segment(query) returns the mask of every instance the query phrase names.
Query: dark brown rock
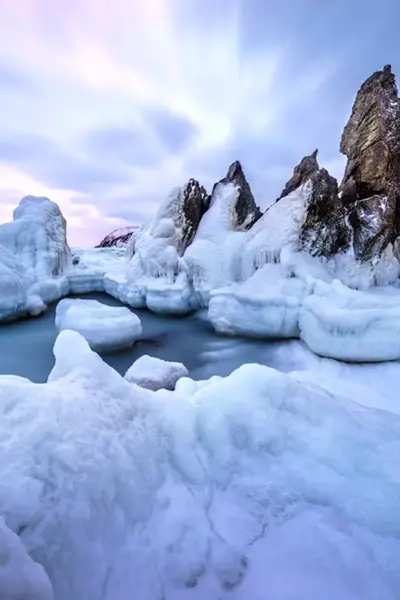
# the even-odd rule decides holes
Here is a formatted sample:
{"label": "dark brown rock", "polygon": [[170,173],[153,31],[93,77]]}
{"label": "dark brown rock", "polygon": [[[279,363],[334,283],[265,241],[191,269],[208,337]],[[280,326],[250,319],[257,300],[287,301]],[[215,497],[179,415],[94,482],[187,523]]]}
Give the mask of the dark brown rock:
{"label": "dark brown rock", "polygon": [[300,249],[306,251],[315,256],[322,256],[329,257],[348,248],[351,240],[351,233],[346,222],[346,213],[343,204],[338,195],[338,187],[336,179],[330,175],[326,169],[322,168],[312,174],[310,179],[311,187],[310,195],[305,205],[305,217],[301,229],[299,244]]}
{"label": "dark brown rock", "polygon": [[388,244],[394,241],[399,234],[398,208],[400,201],[400,103],[398,98],[395,77],[388,64],[383,70],[373,73],[363,84],[357,94],[349,121],[344,129],[339,150],[347,156],[348,160],[341,187],[343,204],[347,207],[350,223],[354,231],[354,251],[357,258],[367,260],[382,253]]}
{"label": "dark brown rock", "polygon": [[197,231],[201,219],[203,215],[209,208],[211,198],[203,186],[195,179],[190,179],[183,189],[182,196],[182,205],[180,210],[176,217],[175,222],[176,226],[181,228],[182,233],[180,249],[179,249],[182,254],[191,243]]}
{"label": "dark brown rock", "polygon": [[312,175],[319,170],[319,166],[317,158],[318,150],[317,148],[312,154],[303,158],[298,165],[295,166],[292,177],[286,184],[278,200],[288,195],[308,180],[309,180]]}
{"label": "dark brown rock", "polygon": [[234,210],[234,221],[233,225],[236,230],[247,230],[261,217],[262,213],[259,207],[257,206],[249,184],[245,176],[240,162],[236,161],[231,164],[225,177],[214,185],[213,192],[218,184],[226,184],[231,183],[238,188],[239,193]]}
{"label": "dark brown rock", "polygon": [[139,225],[134,225],[121,228],[113,231],[104,238],[95,248],[121,247],[127,246],[133,234],[139,229]]}

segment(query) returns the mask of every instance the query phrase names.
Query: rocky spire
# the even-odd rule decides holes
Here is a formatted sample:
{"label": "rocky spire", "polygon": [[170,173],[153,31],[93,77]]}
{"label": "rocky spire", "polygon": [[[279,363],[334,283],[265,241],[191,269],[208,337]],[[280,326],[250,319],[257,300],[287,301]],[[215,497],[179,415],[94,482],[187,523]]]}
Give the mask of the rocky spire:
{"label": "rocky spire", "polygon": [[240,161],[236,161],[231,164],[225,177],[214,185],[213,192],[218,184],[226,184],[231,183],[236,186],[239,191],[239,194],[235,206],[235,213],[234,217],[235,223],[235,228],[239,230],[247,230],[261,217],[262,213],[259,207],[257,206],[249,184],[244,174]]}
{"label": "rocky spire", "polygon": [[383,70],[373,73],[363,84],[357,94],[349,121],[345,127],[341,139],[340,150],[347,156],[348,160],[341,187],[343,203],[347,206],[350,222],[354,231],[354,249],[356,257],[362,260],[366,260],[380,254],[390,242],[394,241],[399,232],[399,225],[396,221],[397,205],[400,201],[400,107],[395,78],[388,64]]}
{"label": "rocky spire", "polygon": [[182,205],[181,210],[177,217],[176,225],[181,228],[181,246],[180,251],[183,253],[187,247],[192,241],[195,235],[201,219],[203,215],[209,208],[211,198],[204,187],[196,180],[192,178],[188,182],[184,187],[182,191]]}
{"label": "rocky spire", "polygon": [[312,154],[303,158],[298,165],[295,166],[292,177],[286,184],[278,200],[290,194],[301,185],[307,181],[313,174],[319,170],[319,166],[317,158],[318,150],[317,148]]}

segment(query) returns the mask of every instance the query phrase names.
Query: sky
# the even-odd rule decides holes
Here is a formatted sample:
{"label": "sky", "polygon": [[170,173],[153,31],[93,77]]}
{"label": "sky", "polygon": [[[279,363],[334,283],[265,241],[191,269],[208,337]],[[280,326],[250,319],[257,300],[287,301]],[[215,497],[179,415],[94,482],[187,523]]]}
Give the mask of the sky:
{"label": "sky", "polygon": [[400,75],[400,0],[0,0],[0,221],[12,220],[12,211],[24,194],[44,195],[58,203],[67,220],[70,245],[90,246],[99,242],[108,232],[123,225],[147,222],[172,188],[194,177],[209,189],[225,175],[230,163],[240,159],[258,204],[263,208],[276,199],[298,160],[318,147],[320,163],[339,179],[343,173],[344,159],[339,152],[340,137],[359,85],[373,72],[390,63]]}

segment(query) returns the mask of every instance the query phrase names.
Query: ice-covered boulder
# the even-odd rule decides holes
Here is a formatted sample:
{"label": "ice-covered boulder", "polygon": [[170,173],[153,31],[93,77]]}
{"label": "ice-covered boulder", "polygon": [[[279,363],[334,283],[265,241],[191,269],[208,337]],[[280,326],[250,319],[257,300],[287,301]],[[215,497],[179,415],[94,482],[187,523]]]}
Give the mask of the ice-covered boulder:
{"label": "ice-covered boulder", "polygon": [[201,219],[209,204],[209,197],[203,187],[196,180],[191,179],[184,187],[174,188],[166,200],[162,205],[148,228],[143,229],[135,238],[134,253],[128,268],[127,277],[130,287],[137,291],[130,296],[138,298],[136,306],[141,307],[147,306],[151,310],[155,307],[161,309],[165,303],[165,312],[179,314],[190,312],[196,305],[186,273],[182,267],[181,256],[194,237]]}
{"label": "ice-covered boulder", "polygon": [[400,291],[395,289],[377,288],[373,290],[363,291],[352,290],[335,280],[331,285],[319,281],[314,288],[314,293],[304,300],[300,312],[299,325],[301,338],[313,352],[326,357],[355,362],[374,362],[400,359]]}
{"label": "ice-covered boulder", "polygon": [[42,566],[34,562],[29,555],[26,549],[17,535],[7,527],[2,516],[0,514],[0,596],[1,600],[53,600],[53,595],[52,586]]}
{"label": "ice-covered boulder", "polygon": [[163,388],[169,390],[174,390],[178,380],[188,375],[188,369],[181,363],[162,360],[148,355],[143,355],[133,363],[124,376],[126,380],[131,383],[135,383],[141,387],[156,391]]}
{"label": "ice-covered boulder", "polygon": [[14,221],[0,225],[0,285],[1,289],[0,308],[0,321],[31,315],[37,315],[46,308],[46,304],[59,298],[68,293],[68,282],[65,274],[70,263],[70,253],[66,238],[66,223],[58,206],[46,198],[26,196],[14,211]]}
{"label": "ice-covered boulder", "polygon": [[66,222],[57,204],[45,197],[25,196],[14,211],[12,222],[0,224],[0,245],[5,247],[16,256],[26,269],[32,269],[38,277],[55,277],[63,274],[70,262],[70,253],[66,237]]}
{"label": "ice-covered boulder", "polygon": [[57,304],[55,324],[59,331],[70,330],[78,332],[85,337],[91,348],[97,351],[105,351],[132,346],[136,340],[140,337],[142,329],[140,319],[126,307],[117,307],[105,305],[95,300],[83,299],[64,299]]}
{"label": "ice-covered boulder", "polygon": [[285,277],[281,264],[266,264],[255,272],[253,276],[243,283],[237,283],[230,286],[212,291],[208,311],[208,318],[215,329],[220,333],[267,339],[288,338],[299,337],[298,320],[301,303],[307,292],[307,285],[299,279]]}

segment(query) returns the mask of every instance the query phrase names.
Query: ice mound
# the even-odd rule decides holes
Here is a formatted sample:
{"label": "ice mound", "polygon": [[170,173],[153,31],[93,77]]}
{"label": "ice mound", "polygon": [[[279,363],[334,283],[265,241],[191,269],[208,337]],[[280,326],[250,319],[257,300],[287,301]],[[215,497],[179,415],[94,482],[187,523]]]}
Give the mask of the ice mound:
{"label": "ice mound", "polygon": [[68,281],[64,275],[70,262],[70,253],[66,239],[66,223],[57,205],[46,198],[26,196],[14,211],[14,222],[0,224],[0,284],[1,288],[0,311],[0,321],[30,315],[37,315],[46,308],[46,304],[59,298],[68,293]]}
{"label": "ice mound", "polygon": [[178,600],[231,597],[240,600],[265,597],[265,589],[273,600],[295,600],[312,597],[316,600],[396,600],[400,583],[399,451],[400,439],[400,418],[394,414],[368,408],[323,391],[319,386],[296,382],[295,378],[259,365],[245,365],[226,378],[215,377],[203,383],[181,378],[174,392],[145,390],[124,380],[95,353],[78,333],[66,330],[59,335],[54,348],[56,364],[47,384],[35,384],[17,377],[0,377],[0,511],[12,531],[16,532],[34,560],[42,564],[52,581],[56,600],[86,599],[131,600],[133,589],[140,600]]}
{"label": "ice mound", "polygon": [[174,390],[176,384],[179,379],[188,375],[188,371],[183,363],[162,360],[148,355],[143,355],[133,363],[124,376],[127,381],[134,383],[144,388],[156,391],[163,388],[169,390]]}
{"label": "ice mound", "polygon": [[255,272],[246,282],[219,289],[212,291],[208,311],[208,318],[217,332],[228,334],[233,334],[259,338],[290,338],[299,336],[298,322],[301,303],[307,291],[306,284],[298,278],[285,278],[281,264],[266,264]]}
{"label": "ice mound", "polygon": [[79,332],[88,342],[91,348],[97,351],[112,350],[131,346],[140,337],[142,329],[140,319],[126,307],[110,307],[95,300],[83,299],[64,299],[58,303],[56,311],[56,326],[59,331],[70,330]]}
{"label": "ice mound", "polygon": [[348,361],[365,362],[396,360],[400,359],[400,291],[393,289],[387,291],[381,288],[365,291],[352,290],[336,280],[331,284],[320,282],[315,285],[314,293],[304,300],[300,313],[299,325],[302,339],[313,352],[322,356]]}

